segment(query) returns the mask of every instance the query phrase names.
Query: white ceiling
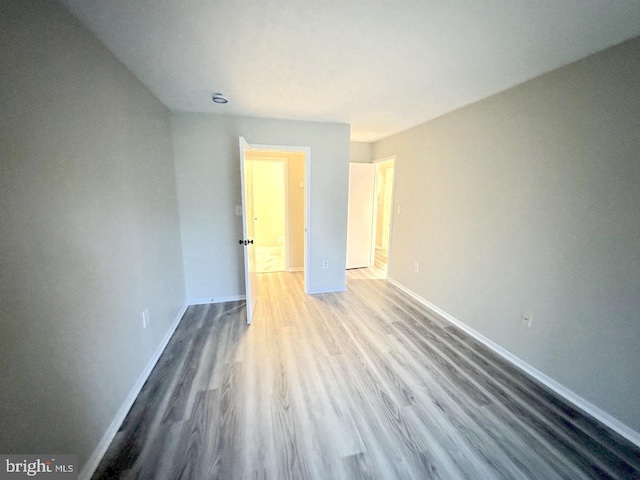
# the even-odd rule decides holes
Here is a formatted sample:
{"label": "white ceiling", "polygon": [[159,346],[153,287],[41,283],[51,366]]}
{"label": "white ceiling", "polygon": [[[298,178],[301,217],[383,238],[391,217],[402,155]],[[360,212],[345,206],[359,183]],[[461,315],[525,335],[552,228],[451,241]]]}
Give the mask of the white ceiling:
{"label": "white ceiling", "polygon": [[[375,141],[438,116],[640,34],[640,0],[223,0],[61,0],[166,106],[175,111],[210,112],[261,117],[351,123],[353,141]],[[216,105],[211,100],[212,92],[222,92],[230,99],[227,105]]]}

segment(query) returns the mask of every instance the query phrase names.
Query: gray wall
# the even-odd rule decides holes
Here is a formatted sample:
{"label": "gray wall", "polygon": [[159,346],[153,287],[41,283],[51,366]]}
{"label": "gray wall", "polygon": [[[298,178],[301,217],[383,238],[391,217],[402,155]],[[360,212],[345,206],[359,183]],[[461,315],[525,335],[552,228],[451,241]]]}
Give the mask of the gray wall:
{"label": "gray wall", "polygon": [[[397,154],[397,186],[395,202],[402,204],[402,213],[395,218],[391,249],[391,277],[623,422],[640,432],[640,381],[640,147],[640,39],[636,39],[374,144],[375,158]],[[534,313],[532,328],[522,327],[520,319],[523,312]],[[414,261],[420,264],[420,273],[413,273]]]}
{"label": "gray wall", "polygon": [[[312,209],[311,214],[310,291],[339,290],[345,287],[347,203],[350,125],[276,120],[204,114],[178,113],[173,115],[174,149],[175,153],[187,294],[189,301],[196,301],[244,294],[243,253],[237,242],[242,236],[241,217],[235,215],[235,205],[241,205],[238,137],[243,135],[250,144],[311,147],[311,197]],[[322,258],[329,259],[329,269],[322,269]]]}
{"label": "gray wall", "polygon": [[373,143],[357,142],[350,142],[350,162],[355,163],[370,163],[373,159]]}
{"label": "gray wall", "polygon": [[[0,14],[0,368],[0,453],[78,453],[82,465],[97,445],[185,301],[185,296],[169,112],[96,39],[53,1],[4,1]],[[150,308],[151,325],[142,329],[141,310]]]}

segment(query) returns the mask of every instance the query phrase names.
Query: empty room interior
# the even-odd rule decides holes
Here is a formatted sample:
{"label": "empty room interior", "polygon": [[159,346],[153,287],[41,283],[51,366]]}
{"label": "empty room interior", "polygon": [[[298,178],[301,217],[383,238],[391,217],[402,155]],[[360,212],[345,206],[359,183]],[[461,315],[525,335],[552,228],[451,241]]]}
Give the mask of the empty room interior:
{"label": "empty room interior", "polygon": [[[640,2],[600,0],[375,2],[176,2],[168,0],[3,0],[0,10],[0,454],[47,458],[71,454],[75,478],[208,479],[640,479]],[[0,459],[2,477],[11,464]]]}

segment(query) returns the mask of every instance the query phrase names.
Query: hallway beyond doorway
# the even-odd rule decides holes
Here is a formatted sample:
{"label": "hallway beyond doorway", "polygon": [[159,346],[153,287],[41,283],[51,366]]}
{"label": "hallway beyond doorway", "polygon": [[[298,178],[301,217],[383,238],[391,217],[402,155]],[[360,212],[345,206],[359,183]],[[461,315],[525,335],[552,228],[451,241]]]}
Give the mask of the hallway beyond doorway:
{"label": "hallway beyond doorway", "polygon": [[253,222],[255,227],[254,250],[256,261],[256,273],[266,273],[304,270],[306,246],[306,174],[308,153],[304,151],[266,149],[262,146],[248,150],[246,156],[251,162],[253,172],[252,181],[254,200],[254,213]]}
{"label": "hallway beyond doorway", "polygon": [[285,247],[284,245],[274,246],[259,246],[255,246],[256,256],[257,273],[261,273],[282,272],[286,270]]}

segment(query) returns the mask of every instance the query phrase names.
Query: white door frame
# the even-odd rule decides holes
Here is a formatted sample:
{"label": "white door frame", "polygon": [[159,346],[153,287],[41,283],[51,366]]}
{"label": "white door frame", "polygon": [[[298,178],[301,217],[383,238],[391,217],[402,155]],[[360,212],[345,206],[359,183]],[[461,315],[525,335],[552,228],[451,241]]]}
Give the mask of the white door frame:
{"label": "white door frame", "polygon": [[303,152],[305,155],[304,169],[305,167],[305,217],[304,221],[305,231],[304,254],[304,289],[306,294],[309,294],[309,263],[308,259],[311,249],[311,237],[312,239],[310,224],[311,200],[311,148],[304,146],[291,146],[275,145],[251,144],[252,149],[269,151],[286,152]]}
{"label": "white door frame", "polygon": [[285,237],[284,241],[285,255],[285,271],[289,272],[290,268],[290,243],[289,238],[290,234],[289,221],[289,193],[288,170],[288,160],[285,156],[281,161],[284,165],[283,173],[284,177],[284,188],[285,192],[284,196],[285,224]]}
{"label": "white door frame", "polygon": [[[377,164],[393,161],[393,176],[391,198],[391,216],[390,220],[387,259],[387,277],[388,279],[391,263],[391,256],[394,220],[396,213],[395,200],[396,192],[397,168],[396,155],[392,155],[372,160],[371,164]],[[374,225],[372,242],[373,246],[372,255],[375,256],[376,238],[377,232],[378,206],[377,197],[374,203]],[[378,193],[379,171],[379,165],[376,165],[375,180],[375,192]]]}

